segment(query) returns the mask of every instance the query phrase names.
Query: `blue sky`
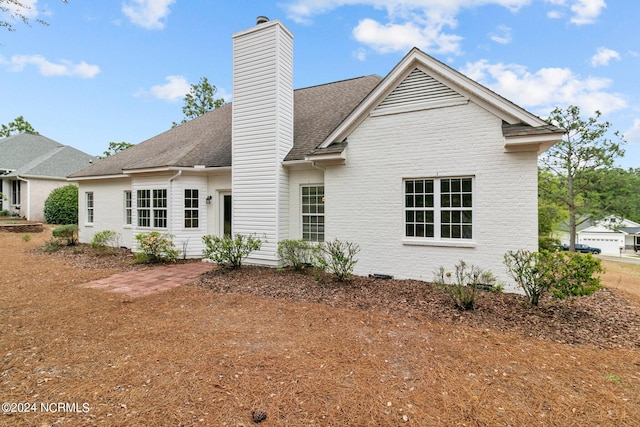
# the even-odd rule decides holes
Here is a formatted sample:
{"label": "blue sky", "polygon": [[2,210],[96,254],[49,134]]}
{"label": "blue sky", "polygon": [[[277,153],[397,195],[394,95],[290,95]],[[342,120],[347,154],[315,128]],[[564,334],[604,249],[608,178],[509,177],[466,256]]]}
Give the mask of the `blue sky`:
{"label": "blue sky", "polygon": [[15,32],[0,29],[0,124],[5,124],[22,115],[39,133],[94,155],[101,154],[111,141],[139,143],[169,129],[173,121],[181,121],[184,93],[203,76],[218,88],[218,96],[232,101],[231,34],[253,26],[258,15],[281,20],[294,34],[294,85],[298,88],[371,74],[385,76],[414,45],[544,119],[555,106],[579,105],[585,119],[599,109],[612,128],[625,134],[627,155],[617,163],[624,167],[640,167],[640,2],[633,0],[288,0],[277,2],[258,1],[138,0],[109,1],[67,0],[20,0],[31,7],[29,17],[47,20],[49,26],[14,24]]}

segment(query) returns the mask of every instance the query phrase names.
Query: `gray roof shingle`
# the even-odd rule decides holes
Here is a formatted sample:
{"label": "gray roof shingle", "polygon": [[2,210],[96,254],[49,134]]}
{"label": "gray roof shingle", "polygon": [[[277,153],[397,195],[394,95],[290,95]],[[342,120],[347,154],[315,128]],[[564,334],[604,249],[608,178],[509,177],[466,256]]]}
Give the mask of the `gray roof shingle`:
{"label": "gray roof shingle", "polygon": [[[231,150],[232,104],[228,104],[125,150],[115,155],[99,161],[89,167],[71,175],[72,178],[119,175],[125,170],[165,167],[191,167],[195,165],[203,165],[209,167],[220,167],[231,166]],[[316,148],[360,103],[378,84],[383,78],[375,75],[363,77],[300,89],[294,91],[294,143],[285,160],[303,160],[307,154]]]}
{"label": "gray roof shingle", "polygon": [[0,170],[11,171],[4,176],[51,177],[64,178],[90,163],[94,157],[72,147],[66,146],[43,136],[23,133],[0,139]]}

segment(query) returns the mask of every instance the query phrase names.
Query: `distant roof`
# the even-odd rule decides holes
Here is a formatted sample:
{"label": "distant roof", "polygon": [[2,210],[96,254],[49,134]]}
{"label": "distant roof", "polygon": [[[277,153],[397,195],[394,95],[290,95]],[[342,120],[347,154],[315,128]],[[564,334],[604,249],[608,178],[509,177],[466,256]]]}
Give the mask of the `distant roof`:
{"label": "distant roof", "polygon": [[28,177],[55,177],[64,178],[91,163],[94,157],[74,148],[59,143],[41,135],[23,133],[0,139],[0,173],[7,177],[23,176]]}
{"label": "distant roof", "polygon": [[[231,153],[232,103],[223,106],[114,155],[101,160],[69,177],[74,178],[117,175],[122,174],[124,170],[130,170],[160,167],[191,167],[195,165],[203,165],[207,167],[222,167],[231,166]],[[302,160],[324,140],[383,79],[379,76],[372,75],[294,90],[294,143],[285,160]]]}

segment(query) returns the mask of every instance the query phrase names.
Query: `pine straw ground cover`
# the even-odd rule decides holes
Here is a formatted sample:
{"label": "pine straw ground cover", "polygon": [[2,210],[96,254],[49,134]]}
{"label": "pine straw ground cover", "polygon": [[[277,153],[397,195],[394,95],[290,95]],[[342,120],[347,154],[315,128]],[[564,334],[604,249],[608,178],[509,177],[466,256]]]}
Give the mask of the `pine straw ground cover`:
{"label": "pine straw ground cover", "polygon": [[[20,234],[0,234],[0,401],[37,403],[37,412],[0,414],[0,425],[203,426],[248,426],[267,416],[259,425],[406,426],[634,426],[640,424],[640,356],[638,300],[616,290],[599,291],[595,296],[564,304],[546,300],[542,309],[527,308],[517,296],[484,294],[477,311],[460,313],[426,283],[410,281],[377,281],[357,277],[351,285],[319,284],[306,275],[254,268],[228,273],[213,269],[190,286],[181,286],[163,293],[137,299],[76,286],[132,267],[128,256],[93,256],[86,247],[46,255],[35,250],[51,237],[46,232],[25,241]],[[637,270],[618,269],[612,280],[619,285],[638,279]],[[71,411],[44,412],[40,404],[63,403]]]}

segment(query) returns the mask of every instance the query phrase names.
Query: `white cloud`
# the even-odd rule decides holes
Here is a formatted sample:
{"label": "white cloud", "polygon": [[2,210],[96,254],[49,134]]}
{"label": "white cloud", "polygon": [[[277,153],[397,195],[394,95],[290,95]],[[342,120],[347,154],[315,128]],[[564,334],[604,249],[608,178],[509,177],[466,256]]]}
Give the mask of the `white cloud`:
{"label": "white cloud", "polygon": [[599,47],[595,55],[591,59],[591,64],[593,67],[600,66],[607,66],[612,59],[620,60],[620,54],[616,51],[607,48]]}
{"label": "white cloud", "polygon": [[557,7],[560,9],[554,9],[546,14],[550,19],[558,19],[565,16],[564,9],[569,9],[572,13],[570,20],[573,24],[580,25],[594,23],[606,6],[605,0],[545,0],[545,2]]}
{"label": "white cloud", "polygon": [[575,15],[571,18],[571,22],[577,25],[588,24],[593,23],[600,14],[602,10],[607,6],[604,0],[577,0],[570,8]]}
{"label": "white cloud", "polygon": [[371,19],[363,19],[353,31],[355,39],[379,52],[384,53],[395,51],[406,51],[414,47],[418,47],[427,51],[445,53],[457,53],[460,48],[461,37],[443,33],[441,28],[429,26],[423,27],[411,22],[400,24],[389,24],[383,25]]}
{"label": "white cloud", "polygon": [[133,24],[138,25],[146,29],[163,29],[164,27],[166,18],[170,12],[169,8],[176,0],[130,0],[129,3],[124,3],[122,7],[122,11],[130,20]]}
{"label": "white cloud", "polygon": [[611,80],[603,78],[593,77],[583,78],[567,68],[543,68],[533,73],[529,72],[526,67],[515,64],[490,64],[486,59],[473,63],[469,63],[461,70],[465,75],[485,85],[506,98],[512,100],[518,105],[539,111],[541,115],[545,115],[556,106],[578,105],[588,115],[598,110],[605,114],[625,108],[627,104],[622,95],[606,91],[611,86]]}
{"label": "white cloud", "polygon": [[166,77],[167,83],[163,85],[158,85],[152,86],[150,90],[149,89],[150,94],[156,98],[173,102],[182,100],[186,94],[190,91],[191,86],[183,76],[170,75]]}
{"label": "white cloud", "polygon": [[640,143],[640,119],[635,119],[633,123],[632,127],[625,132],[623,134],[626,140],[630,143]]}
{"label": "white cloud", "polygon": [[496,30],[489,35],[492,40],[500,44],[509,44],[511,41],[511,28],[507,26],[503,25],[499,25]]}
{"label": "white cloud", "polygon": [[[360,42],[379,52],[405,51],[415,46],[430,52],[460,54],[462,37],[449,31],[457,26],[456,17],[461,10],[488,5],[499,5],[514,12],[534,0],[293,0],[283,5],[288,14],[288,18],[301,23],[310,23],[313,16],[325,13],[338,8],[351,5],[368,6],[378,10],[386,11],[387,16],[384,22],[370,18],[362,19],[353,31],[354,37]],[[507,40],[503,33],[502,40]]]}
{"label": "white cloud", "polygon": [[11,70],[16,72],[23,71],[26,66],[33,65],[37,67],[41,75],[46,76],[67,76],[85,78],[93,78],[101,71],[98,65],[90,65],[83,61],[79,63],[75,64],[70,61],[62,60],[58,63],[54,63],[39,55],[14,55],[9,62]]}

